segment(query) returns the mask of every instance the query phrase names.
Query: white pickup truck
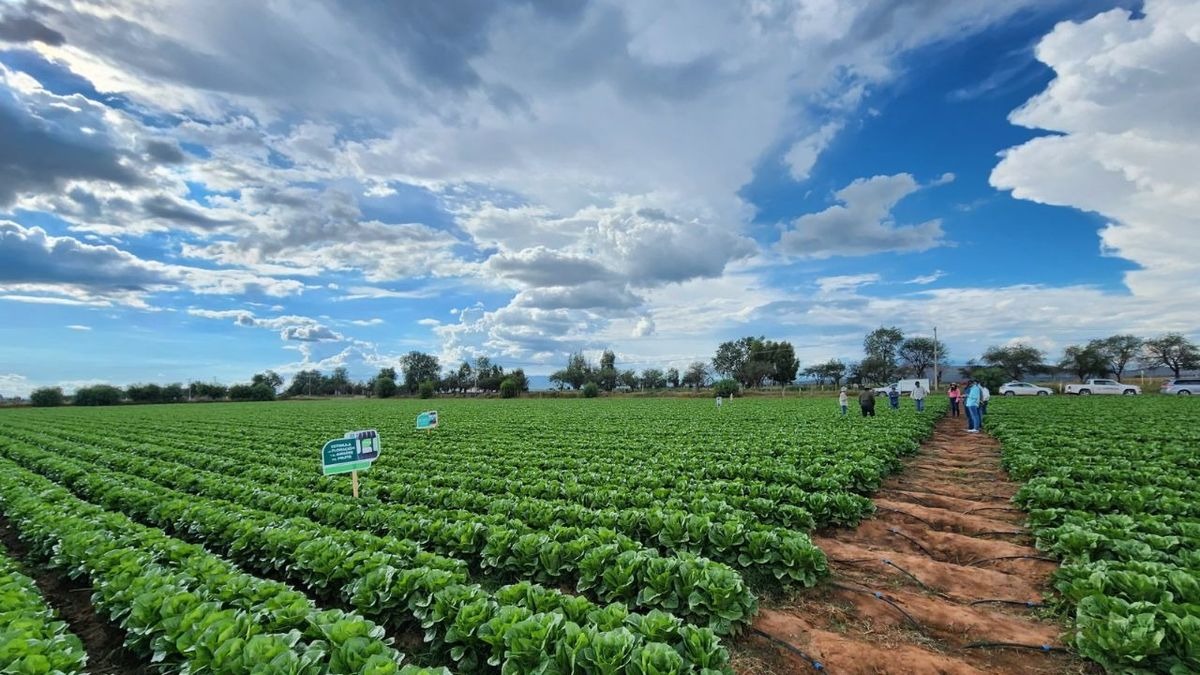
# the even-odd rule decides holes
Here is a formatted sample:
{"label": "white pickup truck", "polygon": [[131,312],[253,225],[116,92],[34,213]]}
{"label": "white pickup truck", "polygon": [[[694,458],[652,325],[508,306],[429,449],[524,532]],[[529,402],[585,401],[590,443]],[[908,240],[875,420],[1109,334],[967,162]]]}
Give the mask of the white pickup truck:
{"label": "white pickup truck", "polygon": [[1128,384],[1124,384],[1112,379],[1091,379],[1082,384],[1068,384],[1065,389],[1065,394],[1085,395],[1100,394],[1121,395],[1136,395],[1142,393],[1139,386]]}

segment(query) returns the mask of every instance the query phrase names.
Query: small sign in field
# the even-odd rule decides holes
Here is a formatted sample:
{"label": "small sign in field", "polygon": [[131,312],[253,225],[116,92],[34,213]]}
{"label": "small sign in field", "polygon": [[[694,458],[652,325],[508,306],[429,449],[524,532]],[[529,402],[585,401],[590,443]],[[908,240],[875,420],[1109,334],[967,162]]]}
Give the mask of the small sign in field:
{"label": "small sign in field", "polygon": [[367,469],[379,457],[380,447],[380,439],[377,430],[363,430],[346,433],[343,438],[328,440],[322,450],[322,475],[330,475]]}
{"label": "small sign in field", "polygon": [[436,428],[438,425],[438,415],[437,411],[424,411],[417,416],[416,423],[416,428],[419,430],[424,430]]}

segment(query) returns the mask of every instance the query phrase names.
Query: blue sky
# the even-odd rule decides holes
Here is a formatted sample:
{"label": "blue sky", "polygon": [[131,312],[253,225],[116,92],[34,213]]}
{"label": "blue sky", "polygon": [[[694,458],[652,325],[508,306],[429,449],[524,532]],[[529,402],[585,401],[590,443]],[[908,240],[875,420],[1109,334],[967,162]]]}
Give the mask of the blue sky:
{"label": "blue sky", "polygon": [[243,381],[256,371],[345,367],[363,379],[413,349],[436,353],[446,365],[481,355],[536,374],[558,369],[572,350],[615,349],[621,367],[667,367],[709,358],[720,341],[748,334],[791,340],[804,363],[858,357],[863,333],[882,324],[923,336],[936,327],[958,362],[1012,340],[1031,342],[1054,358],[1064,345],[1119,332],[1200,334],[1194,280],[1200,277],[1200,157],[1199,10],[1191,2],[822,2],[712,3],[526,2],[474,7],[469,3],[246,5],[126,0],[114,3],[0,2],[0,360],[0,396],[20,395],[39,385],[194,380]]}

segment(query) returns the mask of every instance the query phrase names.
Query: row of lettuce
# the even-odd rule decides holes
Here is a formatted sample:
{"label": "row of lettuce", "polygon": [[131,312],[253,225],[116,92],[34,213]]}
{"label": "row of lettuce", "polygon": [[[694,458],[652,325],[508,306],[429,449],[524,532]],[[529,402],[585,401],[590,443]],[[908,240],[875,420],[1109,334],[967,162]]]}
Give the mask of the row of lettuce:
{"label": "row of lettuce", "polygon": [[9,557],[4,548],[0,546],[0,672],[31,673],[69,673],[80,672],[84,669],[87,659],[82,642],[55,613],[46,602],[32,579],[21,573],[15,560]]}
{"label": "row of lettuce", "polygon": [[[523,443],[508,443],[520,430],[515,417],[498,428],[469,423],[443,438],[381,427],[386,442],[408,444],[401,452],[389,445],[365,482],[363,499],[353,500],[337,479],[319,477],[313,469],[312,437],[327,436],[346,409],[259,407],[244,419],[214,419],[198,408],[43,412],[57,416],[13,416],[0,421],[0,461],[17,473],[41,476],[89,503],[224,556],[250,572],[296,585],[325,605],[343,607],[378,630],[372,636],[390,650],[393,636],[420,636],[420,663],[448,664],[458,672],[729,673],[729,657],[720,637],[737,633],[758,611],[754,587],[809,586],[828,574],[825,557],[805,533],[812,527],[856,522],[871,511],[864,497],[932,425],[931,419],[904,415],[872,427],[849,426],[817,409],[801,411],[805,433],[777,434],[762,425],[762,411],[793,427],[796,413],[744,402],[737,408],[758,413],[720,428],[715,441],[728,445],[720,454],[670,438],[650,451],[622,446],[620,437],[651,438],[662,421],[631,400],[619,426],[602,420],[590,438],[565,433],[587,449],[538,442],[526,433]],[[315,672],[342,672],[310,654],[311,631],[303,631],[289,650]],[[675,427],[706,433],[712,426],[677,417]],[[173,652],[155,649],[151,656],[169,659]],[[505,441],[500,452],[488,433]],[[400,654],[386,660],[400,668]]]}
{"label": "row of lettuce", "polygon": [[1200,673],[1200,426],[1200,407],[1185,399],[1106,400],[1096,399],[1007,402],[988,416],[988,430],[1003,442],[1005,467],[1014,479],[1025,482],[1014,500],[1027,511],[1040,549],[1053,553],[1063,562],[1054,579],[1062,604],[1074,619],[1076,649],[1114,673]]}

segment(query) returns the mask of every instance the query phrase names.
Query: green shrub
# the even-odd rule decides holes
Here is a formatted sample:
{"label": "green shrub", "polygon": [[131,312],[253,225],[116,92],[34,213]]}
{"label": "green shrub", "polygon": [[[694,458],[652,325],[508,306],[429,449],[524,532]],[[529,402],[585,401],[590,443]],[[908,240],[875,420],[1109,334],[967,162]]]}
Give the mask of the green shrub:
{"label": "green shrub", "polygon": [[57,387],[47,387],[34,390],[31,394],[30,399],[33,406],[44,407],[52,407],[64,405],[64,396],[61,388]]}
{"label": "green shrub", "polygon": [[373,389],[376,397],[383,398],[389,398],[393,396],[397,393],[397,385],[394,379],[385,377],[381,377],[375,380]]}
{"label": "green shrub", "polygon": [[425,381],[420,383],[418,390],[418,394],[421,399],[429,399],[434,397],[435,390],[434,387],[434,383],[430,381]]}
{"label": "green shrub", "polygon": [[714,392],[716,396],[726,397],[726,398],[738,393],[740,387],[738,382],[732,379],[722,379],[713,384]]}
{"label": "green shrub", "polygon": [[106,406],[119,404],[124,396],[122,390],[114,386],[101,384],[78,389],[75,393],[73,401],[74,405],[83,406]]}
{"label": "green shrub", "polygon": [[516,398],[519,394],[519,388],[517,382],[512,378],[505,378],[500,384],[499,391],[502,398]]}
{"label": "green shrub", "polygon": [[596,398],[599,394],[599,388],[597,384],[593,382],[587,382],[582,388],[582,395],[586,398]]}

